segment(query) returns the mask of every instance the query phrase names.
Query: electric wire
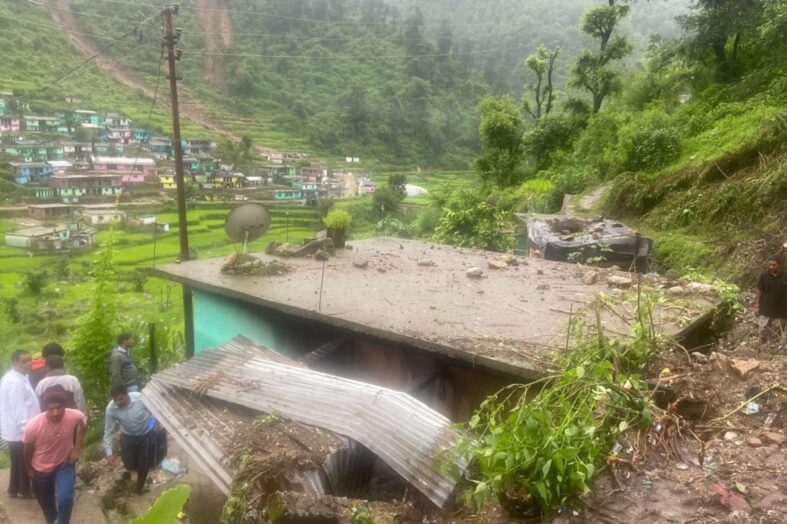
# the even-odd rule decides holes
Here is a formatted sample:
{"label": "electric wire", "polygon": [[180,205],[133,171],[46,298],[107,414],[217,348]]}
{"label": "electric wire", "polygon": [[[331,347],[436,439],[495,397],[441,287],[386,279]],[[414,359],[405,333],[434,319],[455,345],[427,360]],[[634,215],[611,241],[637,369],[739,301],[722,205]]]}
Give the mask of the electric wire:
{"label": "electric wire", "polygon": [[[201,29],[185,26],[182,31],[183,34],[191,34],[217,36],[223,36],[230,35],[234,38],[245,38],[249,37],[262,38],[279,38],[316,41],[333,41],[340,42],[353,40],[351,36],[322,37],[306,36],[266,32],[245,32],[223,31],[205,31]],[[49,6],[44,3],[33,0],[26,0],[28,3],[55,10],[79,16],[81,16],[114,20],[126,23],[135,23],[129,19],[106,15],[76,11],[54,6]],[[521,30],[513,30],[494,34],[485,35],[490,38],[501,38],[513,35],[520,34]],[[424,38],[410,38],[397,35],[397,40],[408,41],[419,41]],[[391,27],[387,24],[384,25]]]}
{"label": "electric wire", "polygon": [[[514,46],[516,47],[479,49],[463,52],[440,53],[377,55],[337,55],[333,56],[321,55],[305,55],[240,53],[203,51],[190,51],[184,52],[184,56],[188,55],[245,58],[274,59],[297,59],[320,60],[376,60],[399,59],[414,59],[418,58],[481,55],[499,52],[522,51],[530,48],[528,46]],[[116,39],[90,33],[86,33],[70,30],[59,26],[44,24],[23,19],[7,17],[0,15],[0,18],[11,20],[47,28],[60,30],[66,33],[76,34],[110,42],[107,47],[87,60],[88,63],[98,57],[105,51],[117,44],[125,43],[138,48],[154,48],[158,50],[158,46],[148,45],[124,41],[123,38],[136,31],[137,27],[127,32]],[[84,63],[81,67],[88,64]]]}
{"label": "electric wire", "polygon": [[[210,13],[217,12],[242,15],[251,15],[270,18],[304,22],[339,25],[354,25],[387,26],[392,25],[387,22],[381,22],[354,20],[333,20],[314,18],[288,16],[269,13],[252,10],[240,10],[216,8],[206,8],[180,4],[179,8],[185,10]],[[163,6],[155,4],[138,2],[132,2],[121,0],[101,0],[98,3],[102,2],[137,7],[141,6],[162,8]],[[396,24],[399,27],[443,27],[442,23],[431,24],[429,23],[423,23],[417,24],[400,22]],[[464,24],[452,24],[451,28],[466,27],[482,27],[486,26],[477,22],[469,22]],[[496,22],[488,22],[487,26],[495,26]]]}

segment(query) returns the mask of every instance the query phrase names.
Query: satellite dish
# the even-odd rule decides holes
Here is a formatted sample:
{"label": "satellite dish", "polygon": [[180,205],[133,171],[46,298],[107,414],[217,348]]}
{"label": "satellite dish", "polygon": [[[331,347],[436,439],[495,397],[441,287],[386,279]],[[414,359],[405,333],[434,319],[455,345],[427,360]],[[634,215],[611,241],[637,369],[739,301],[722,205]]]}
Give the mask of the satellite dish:
{"label": "satellite dish", "polygon": [[229,238],[234,241],[243,243],[243,252],[246,253],[247,243],[260,237],[266,233],[270,226],[271,221],[269,213],[262,205],[249,203],[250,204],[243,204],[233,209],[228,215],[225,221],[224,229]]}

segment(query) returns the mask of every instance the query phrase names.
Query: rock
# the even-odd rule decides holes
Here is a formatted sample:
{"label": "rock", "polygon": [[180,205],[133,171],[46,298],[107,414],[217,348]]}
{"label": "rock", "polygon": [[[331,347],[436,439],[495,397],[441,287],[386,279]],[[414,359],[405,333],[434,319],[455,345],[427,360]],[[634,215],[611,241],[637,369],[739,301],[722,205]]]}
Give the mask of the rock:
{"label": "rock", "polygon": [[318,232],[317,232],[315,236],[316,241],[317,240],[324,240],[328,238],[328,234],[327,230],[322,230]]}
{"label": "rock", "polygon": [[266,249],[266,253],[272,255],[288,257],[302,257],[314,255],[321,250],[331,253],[335,250],[332,239],[328,238],[321,240],[312,240],[303,246],[299,246],[289,243],[281,243],[275,240],[270,242]]}
{"label": "rock", "polygon": [[619,289],[626,289],[632,287],[632,281],[630,277],[626,277],[614,275],[611,275],[606,278],[607,284],[611,287]]}
{"label": "rock", "polygon": [[702,293],[711,293],[715,292],[715,288],[709,284],[697,282],[691,282],[686,286],[692,291]]}
{"label": "rock", "polygon": [[233,252],[227,256],[221,268],[222,272],[229,268],[235,266],[236,263],[239,255],[237,252]]}
{"label": "rock", "polygon": [[325,261],[327,261],[330,257],[329,253],[327,251],[320,249],[314,254],[314,258],[318,260]]}
{"label": "rock", "polygon": [[507,265],[512,266],[518,266],[519,264],[519,260],[515,256],[511,254],[506,254],[502,259]]}
{"label": "rock", "polygon": [[709,362],[709,357],[701,352],[696,351],[691,353],[692,358],[696,361],[701,363],[705,363]]}
{"label": "rock", "polygon": [[504,269],[508,267],[508,265],[505,261],[501,260],[489,260],[487,264],[490,269],[494,269],[496,270],[500,269]]}
{"label": "rock", "polygon": [[722,506],[733,512],[742,511],[740,512],[751,513],[751,508],[750,506],[744,497],[737,493],[729,490],[720,483],[716,483],[713,487],[714,492],[719,496],[719,501]]}
{"label": "rock", "polygon": [[666,290],[666,294],[673,296],[682,296],[687,294],[688,292],[686,289],[681,286],[672,286]]}
{"label": "rock", "polygon": [[787,438],[782,434],[775,432],[763,432],[762,435],[763,438],[768,441],[779,446],[783,445],[787,442]]}
{"label": "rock", "polygon": [[680,274],[676,271],[677,270],[671,269],[666,272],[664,276],[667,281],[671,282],[675,282],[679,280],[680,278]]}
{"label": "rock", "polygon": [[742,378],[746,377],[749,373],[760,366],[760,362],[755,359],[731,359],[730,364],[731,366],[739,375]]}
{"label": "rock", "polygon": [[537,290],[549,290],[550,288],[551,287],[547,284],[538,284],[536,287]]}
{"label": "rock", "polygon": [[369,263],[368,259],[362,256],[358,256],[353,258],[352,262],[353,266],[359,268],[364,269],[368,267]]}
{"label": "rock", "polygon": [[470,267],[466,272],[466,276],[472,278],[481,278],[483,275],[483,271],[481,268],[477,267]]}
{"label": "rock", "polygon": [[759,447],[763,444],[761,439],[756,437],[748,437],[746,440],[747,444],[752,447]]}
{"label": "rock", "polygon": [[418,266],[431,267],[436,266],[436,264],[433,260],[429,259],[420,259],[416,262]]}
{"label": "rock", "polygon": [[736,433],[732,431],[729,431],[724,434],[724,440],[727,441],[735,441],[738,437],[737,433]]}
{"label": "rock", "polygon": [[591,285],[595,284],[598,280],[599,275],[598,271],[592,270],[586,272],[582,278],[582,283],[586,285]]}
{"label": "rock", "polygon": [[724,371],[727,367],[729,362],[729,357],[720,353],[716,352],[710,352],[709,360],[716,370],[720,371]]}

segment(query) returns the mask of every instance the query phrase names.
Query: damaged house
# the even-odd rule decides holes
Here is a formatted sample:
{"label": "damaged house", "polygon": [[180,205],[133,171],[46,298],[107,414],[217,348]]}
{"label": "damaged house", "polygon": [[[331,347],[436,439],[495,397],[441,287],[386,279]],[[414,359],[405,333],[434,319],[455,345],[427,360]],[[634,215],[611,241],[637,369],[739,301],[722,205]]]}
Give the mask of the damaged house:
{"label": "damaged house", "polygon": [[[451,500],[455,481],[434,463],[439,456],[460,469],[466,466],[450,454],[457,436],[449,424],[467,420],[486,397],[507,384],[532,381],[549,372],[555,357],[571,345],[568,327],[572,318],[600,316],[605,329],[625,336],[634,322],[636,286],[656,286],[631,274],[597,269],[592,280],[581,266],[408,240],[385,238],[358,241],[322,261],[314,257],[255,254],[263,265],[271,264],[277,271],[266,274],[223,274],[224,259],[195,260],[155,267],[154,274],[188,285],[193,293],[195,357],[154,377],[143,393],[152,411],[225,493],[234,501],[233,478],[250,481],[243,466],[253,462],[271,474],[256,474],[254,488],[260,495],[251,509],[296,508],[303,497],[329,497],[331,510],[339,512],[342,497],[377,498],[367,490],[383,481],[396,484],[418,494],[439,508]],[[710,323],[714,299],[697,295],[679,309],[657,306],[653,318],[661,331],[685,338]],[[271,452],[272,443],[288,442],[294,447]],[[600,291],[614,299],[594,306]],[[282,456],[301,466],[280,468]],[[306,503],[311,508],[325,505]]]}

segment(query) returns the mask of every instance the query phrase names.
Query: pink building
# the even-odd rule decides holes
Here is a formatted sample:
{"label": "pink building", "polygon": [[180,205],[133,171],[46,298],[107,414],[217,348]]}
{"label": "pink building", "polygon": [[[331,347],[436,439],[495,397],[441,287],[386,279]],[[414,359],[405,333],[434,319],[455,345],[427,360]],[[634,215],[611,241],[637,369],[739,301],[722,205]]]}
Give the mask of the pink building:
{"label": "pink building", "polygon": [[0,115],[0,131],[9,131],[13,132],[22,130],[22,119],[20,116],[8,115]]}
{"label": "pink building", "polygon": [[157,171],[154,159],[148,158],[106,157],[105,157],[91,157],[93,170],[100,172],[110,172],[123,174],[125,183],[127,176],[130,183],[142,182],[147,177],[157,177]]}
{"label": "pink building", "polygon": [[132,173],[126,173],[122,174],[122,183],[123,187],[127,187],[136,185],[144,183],[145,179],[145,175],[142,173],[134,172]]}

